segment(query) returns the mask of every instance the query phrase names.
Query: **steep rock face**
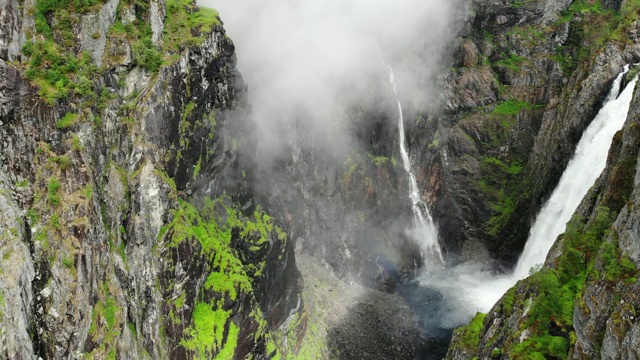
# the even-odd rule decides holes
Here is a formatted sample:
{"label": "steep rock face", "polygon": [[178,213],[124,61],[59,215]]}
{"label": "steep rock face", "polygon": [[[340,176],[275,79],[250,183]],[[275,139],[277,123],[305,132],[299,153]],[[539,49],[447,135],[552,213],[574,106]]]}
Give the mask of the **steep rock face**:
{"label": "steep rock face", "polygon": [[213,11],[200,9],[190,2],[152,2],[150,9],[115,0],[104,3],[79,4],[34,2],[31,12],[11,1],[0,4],[2,27],[0,31],[0,118],[2,213],[0,224],[2,264],[0,268],[0,358],[73,358],[84,357],[155,358],[275,356],[273,331],[301,306],[298,297],[298,278],[291,241],[251,196],[254,180],[251,161],[240,154],[251,149],[250,141],[233,140],[238,131],[253,131],[244,114],[244,84],[235,69],[234,47]]}
{"label": "steep rock face", "polygon": [[524,245],[532,219],[559,179],[584,129],[596,113],[610,83],[624,64],[639,58],[633,35],[628,41],[623,33],[634,26],[625,27],[613,14],[602,9],[600,3],[550,0],[534,2],[505,1],[501,2],[475,1],[470,4],[456,40],[451,43],[452,69],[442,77],[444,86],[443,114],[435,114],[411,127],[410,146],[412,154],[420,154],[419,184],[432,207],[448,249],[462,259],[490,257],[507,266],[513,264]]}
{"label": "steep rock face", "polygon": [[[519,358],[542,357],[585,359],[624,359],[637,357],[638,332],[636,308],[639,304],[637,295],[638,257],[637,215],[638,187],[638,157],[640,153],[639,113],[640,94],[636,88],[624,128],[616,134],[609,152],[606,168],[584,199],[567,227],[566,232],[557,239],[542,269],[509,290],[487,315],[456,332],[448,355],[450,359],[491,358]],[[599,71],[607,73],[612,63],[616,64],[621,59],[638,59],[638,39],[634,36],[622,42],[615,35],[617,31],[633,34],[637,33],[639,23],[634,13],[627,12],[631,3],[622,3],[622,14],[630,17],[611,32],[610,38],[590,56],[589,66],[593,67],[591,75],[584,77],[582,89],[588,86],[595,87],[599,80],[594,74]],[[579,92],[567,94],[564,98],[573,101],[584,102],[585,97]],[[633,69],[626,79],[629,80],[638,73]],[[601,87],[606,89],[607,83],[603,81]],[[555,125],[553,131],[563,131]],[[580,69],[574,75],[582,76]],[[538,165],[539,172],[545,168]],[[548,141],[539,143],[550,145]]]}
{"label": "steep rock face", "polygon": [[450,359],[493,358],[510,358],[538,356],[581,359],[624,359],[637,357],[638,331],[636,308],[640,305],[638,297],[638,261],[637,212],[636,208],[639,179],[638,157],[640,153],[639,110],[640,96],[637,87],[624,129],[617,133],[610,151],[606,169],[583,201],[564,234],[559,237],[542,269],[509,290],[481,322],[457,331],[448,355]]}

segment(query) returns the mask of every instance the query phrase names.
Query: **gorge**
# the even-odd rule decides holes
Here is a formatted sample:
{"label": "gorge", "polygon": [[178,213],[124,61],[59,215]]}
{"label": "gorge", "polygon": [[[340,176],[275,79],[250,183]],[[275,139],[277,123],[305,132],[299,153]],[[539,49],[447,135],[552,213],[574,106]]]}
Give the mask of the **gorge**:
{"label": "gorge", "polygon": [[640,357],[638,266],[640,262],[640,131],[640,94],[636,91],[640,57],[640,2],[635,0],[402,0],[323,0],[266,2],[258,0],[0,0],[0,358],[15,359],[297,359],[631,359]]}

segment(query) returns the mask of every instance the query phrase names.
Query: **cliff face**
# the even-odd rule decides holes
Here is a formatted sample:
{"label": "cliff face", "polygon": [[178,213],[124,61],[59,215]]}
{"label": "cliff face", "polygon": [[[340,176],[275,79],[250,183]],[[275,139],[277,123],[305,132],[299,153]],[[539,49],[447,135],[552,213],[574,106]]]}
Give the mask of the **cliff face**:
{"label": "cliff face", "polygon": [[[639,97],[636,89],[624,127],[614,138],[605,170],[580,205],[564,234],[557,239],[542,268],[510,289],[486,316],[480,314],[468,325],[456,331],[447,357],[452,359],[491,358],[499,359],[524,358],[624,359],[638,357],[637,295],[638,255],[637,211],[639,139],[638,135]],[[577,60],[558,90],[558,94],[546,107],[527,163],[522,172],[528,180],[529,192],[520,198],[527,198],[555,184],[556,172],[567,161],[563,157],[593,114],[591,109],[597,109],[602,93],[608,90],[611,78],[619,72],[623,63],[635,63],[640,57],[638,33],[637,4],[629,1],[588,4],[576,1],[558,9],[558,18],[569,31],[555,51],[556,59],[568,45],[576,47],[569,54],[575,54]],[[517,235],[502,229],[508,244],[513,244]],[[535,43],[541,43],[558,37],[542,37]],[[523,57],[522,64],[533,60],[529,57]],[[523,205],[516,202],[514,213]],[[626,82],[637,73],[633,69]],[[526,233],[519,235],[526,239]]]}
{"label": "cliff face", "polygon": [[0,357],[25,359],[94,357],[99,358],[210,358],[216,355],[241,358],[250,353],[257,358],[275,356],[278,337],[271,333],[301,306],[298,296],[298,275],[289,238],[252,197],[255,178],[253,160],[241,154],[251,152],[251,136],[238,137],[239,132],[252,133],[253,126],[246,120],[244,83],[235,68],[234,46],[214,12],[187,1],[137,3],[114,0],[106,2],[57,1],[7,1],[0,3],[0,136],[2,147],[0,175],[0,255]]}
{"label": "cliff face", "polygon": [[617,133],[610,151],[606,169],[582,202],[564,234],[558,238],[542,269],[510,289],[486,316],[478,316],[472,324],[456,332],[448,357],[454,359],[469,359],[475,356],[482,358],[525,358],[536,356],[582,359],[630,359],[638,356],[638,328],[636,308],[640,305],[638,297],[638,248],[637,197],[639,185],[638,178],[638,156],[640,152],[640,137],[638,120],[640,97],[636,91],[624,129]]}
{"label": "cliff face", "polygon": [[532,219],[557,183],[583,131],[596,113],[608,89],[608,85],[619,72],[623,64],[634,62],[638,57],[635,27],[629,24],[633,19],[632,3],[618,10],[620,4],[609,4],[609,10],[598,2],[548,0],[532,2],[507,1],[501,2],[472,1],[463,19],[459,35],[451,45],[452,67],[442,78],[444,86],[443,113],[414,127],[411,145],[413,153],[422,154],[420,183],[431,202],[443,236],[450,250],[465,259],[490,256],[506,265],[513,264],[524,245]]}

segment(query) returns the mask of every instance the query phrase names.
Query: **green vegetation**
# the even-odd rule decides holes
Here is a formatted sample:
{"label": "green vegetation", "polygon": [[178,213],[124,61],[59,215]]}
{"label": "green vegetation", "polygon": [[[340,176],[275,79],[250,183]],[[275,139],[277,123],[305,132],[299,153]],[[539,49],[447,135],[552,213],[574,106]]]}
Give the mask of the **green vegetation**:
{"label": "green vegetation", "polygon": [[471,352],[475,352],[479,345],[480,339],[480,335],[483,328],[483,324],[486,314],[481,313],[477,313],[474,317],[470,322],[470,323],[456,330],[456,335],[459,340],[459,343],[461,347]]}
{"label": "green vegetation", "polygon": [[193,46],[200,45],[211,30],[213,26],[219,24],[218,15],[217,11],[204,7],[199,7],[189,0],[168,0],[165,22],[164,39],[163,50],[167,53],[171,53],[175,54],[180,52],[184,46]]}
{"label": "green vegetation", "polygon": [[152,42],[150,34],[150,27],[145,37],[133,44],[132,49],[132,53],[135,64],[148,70],[153,73],[158,72],[163,63],[163,59],[162,55]]}
{"label": "green vegetation", "polygon": [[511,99],[506,101],[499,103],[493,111],[492,114],[496,115],[507,116],[513,116],[518,114],[524,110],[530,111],[539,108],[544,107],[544,105],[534,105],[529,103],[525,101],[515,99]]}
{"label": "green vegetation", "polygon": [[80,151],[84,150],[84,147],[80,138],[77,134],[73,134],[72,136],[71,143],[71,147],[73,151]]}
{"label": "green vegetation", "polygon": [[[369,198],[375,194],[374,181],[376,168],[383,164],[384,159],[368,154],[365,156],[359,153],[354,153],[347,156],[343,165],[343,170],[340,182],[343,192],[349,201],[357,200],[358,193],[363,193]],[[392,165],[394,159],[392,157]]]}
{"label": "green vegetation", "polygon": [[51,158],[50,160],[55,163],[58,164],[60,169],[64,171],[70,168],[73,163],[70,157],[66,155],[59,155],[61,156],[56,156]]}
{"label": "green vegetation", "polygon": [[[242,294],[251,294],[253,290],[252,280],[262,275],[267,260],[259,261],[245,259],[231,246],[235,236],[242,240],[242,244],[249,250],[255,252],[261,251],[268,243],[270,236],[276,236],[281,241],[286,241],[286,233],[273,224],[273,219],[258,207],[249,218],[227,205],[228,199],[223,197],[215,200],[205,199],[199,210],[186,201],[178,200],[179,207],[173,211],[171,222],[160,231],[159,237],[166,240],[169,248],[177,247],[185,241],[196,241],[200,246],[201,256],[209,261],[211,270],[203,286],[203,294],[220,294],[223,298],[200,298],[195,306],[192,325],[186,329],[181,344],[194,352],[198,358],[209,358],[214,355],[222,359],[232,358],[235,350],[239,329],[230,319],[233,311],[227,304],[236,300]],[[174,308],[170,316],[173,323],[179,322],[179,318],[174,311],[182,311],[187,295],[183,293],[171,304]],[[253,315],[258,323],[263,324],[262,313],[257,309]],[[266,322],[258,332],[264,334],[266,330]]]}
{"label": "green vegetation", "polygon": [[[57,44],[51,39],[33,41],[29,40],[24,44],[22,51],[29,59],[27,63],[28,67],[25,73],[26,77],[40,87],[39,93],[50,105],[57,99],[66,97],[79,85],[78,92],[84,95],[90,95],[93,83],[90,79],[94,77],[98,70],[88,53],[84,52],[78,56],[72,53],[68,53],[66,48]],[[63,123],[58,125],[59,128],[65,128],[74,124],[70,122],[67,124]],[[81,80],[77,85],[75,80],[80,76]]]}
{"label": "green vegetation", "polygon": [[201,169],[202,162],[202,158],[199,158],[198,161],[194,167],[193,174],[193,178],[195,179],[199,173]]}
{"label": "green vegetation", "polygon": [[97,357],[104,358],[116,358],[116,349],[115,342],[120,333],[123,329],[124,323],[122,317],[122,309],[118,306],[115,298],[111,295],[114,289],[110,288],[108,283],[105,283],[100,289],[98,294],[100,299],[94,306],[92,312],[92,321],[89,330],[89,334],[94,342],[99,343],[99,347],[93,350],[88,356],[93,358]]}
{"label": "green vegetation", "polygon": [[61,201],[58,192],[61,186],[61,185],[58,179],[52,176],[49,180],[47,188],[48,188],[47,193],[47,197],[50,204],[55,207],[59,206]]}
{"label": "green vegetation", "polygon": [[519,161],[512,161],[510,165],[505,164],[502,160],[493,157],[483,156],[481,164],[481,169],[484,175],[482,180],[476,184],[476,188],[483,193],[488,195],[491,200],[490,205],[494,213],[485,224],[485,231],[495,237],[508,221],[514,210],[516,205],[516,197],[518,193],[515,189],[512,180],[518,177],[523,171],[523,167]]}
{"label": "green vegetation", "polygon": [[637,273],[637,269],[634,263],[629,258],[629,257],[622,254],[620,249],[617,245],[617,234],[613,234],[614,242],[608,241],[604,241],[601,247],[599,256],[604,273],[604,279],[610,282],[615,282],[627,279],[633,279],[633,276]]}
{"label": "green vegetation", "polygon": [[525,60],[526,59],[522,57],[512,53],[503,59],[496,62],[495,64],[501,66],[505,67],[514,72],[520,72],[520,68],[523,62],[524,64]]}
{"label": "green vegetation", "polygon": [[529,338],[513,347],[510,354],[512,359],[539,359],[550,358],[566,359],[572,336],[572,321],[575,302],[585,285],[588,275],[593,269],[596,252],[600,246],[601,239],[606,236],[615,216],[606,208],[598,207],[591,221],[586,225],[579,217],[575,217],[567,224],[567,228],[562,241],[563,246],[562,253],[557,260],[557,269],[544,269],[532,275],[527,281],[537,291],[522,328],[530,329]]}
{"label": "green vegetation", "polygon": [[372,160],[376,166],[381,166],[385,165],[388,161],[388,158],[383,156],[375,157],[371,155],[369,155]]}
{"label": "green vegetation", "polygon": [[[25,42],[22,51],[25,56],[26,77],[39,87],[39,94],[47,103],[52,104],[58,99],[75,95],[87,106],[97,105],[99,109],[105,107],[105,95],[110,96],[102,90],[96,89],[96,81],[105,69],[121,60],[126,55],[121,45],[103,58],[105,67],[98,68],[88,52],[77,53],[78,45],[77,31],[83,14],[98,11],[104,0],[36,0],[35,6],[29,10],[34,15],[36,36]],[[106,35],[108,41],[130,44],[132,57],[135,64],[153,73],[157,72],[163,65],[175,61],[184,47],[200,45],[207,37],[213,26],[219,23],[217,11],[197,6],[190,0],[168,0],[162,48],[157,47],[151,40],[152,32],[147,19],[149,3],[138,1],[134,2],[136,18],[132,22],[122,23],[123,6],[118,7],[115,21]],[[59,128],[63,129],[73,125],[73,121],[59,123]],[[99,32],[93,32],[90,37],[97,39],[103,35]]]}
{"label": "green vegetation", "polygon": [[64,256],[62,259],[62,263],[67,269],[71,269],[74,267],[74,263],[73,258]]}
{"label": "green vegetation", "polygon": [[193,315],[194,323],[194,327],[186,330],[190,340],[182,340],[181,345],[188,349],[197,351],[198,356],[202,358],[206,358],[208,354],[218,352],[216,359],[232,359],[235,351],[239,329],[233,322],[229,322],[229,333],[224,343],[224,336],[225,325],[230,317],[231,311],[225,311],[220,308],[213,310],[209,304],[205,303],[199,303],[195,305]]}

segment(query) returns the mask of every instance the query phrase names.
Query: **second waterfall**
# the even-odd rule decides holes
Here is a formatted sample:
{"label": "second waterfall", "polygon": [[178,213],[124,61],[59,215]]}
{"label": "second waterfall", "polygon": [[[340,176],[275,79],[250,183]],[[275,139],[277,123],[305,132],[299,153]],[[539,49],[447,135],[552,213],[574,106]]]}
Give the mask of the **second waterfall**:
{"label": "second waterfall", "polygon": [[422,200],[417,185],[416,178],[412,171],[410,159],[406,147],[403,112],[401,103],[398,97],[393,68],[383,61],[381,56],[379,56],[388,73],[388,77],[396,99],[398,111],[398,124],[400,152],[404,169],[407,175],[409,183],[409,197],[411,201],[414,218],[414,228],[410,230],[411,237],[417,242],[420,247],[422,257],[425,262],[430,261],[439,261],[440,265],[444,264],[444,260],[438,239],[438,233],[427,206]]}

